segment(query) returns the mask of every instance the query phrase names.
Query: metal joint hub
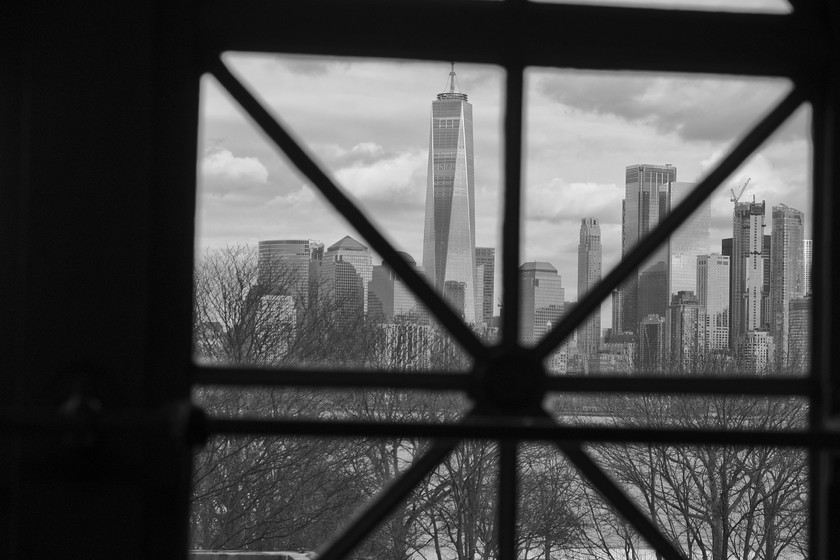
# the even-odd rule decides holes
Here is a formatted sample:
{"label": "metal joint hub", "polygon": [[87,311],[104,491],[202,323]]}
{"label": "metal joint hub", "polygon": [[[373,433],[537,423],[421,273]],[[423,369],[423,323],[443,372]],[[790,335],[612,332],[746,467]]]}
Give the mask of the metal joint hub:
{"label": "metal joint hub", "polygon": [[539,410],[546,390],[545,370],[541,361],[534,353],[524,348],[517,347],[513,349],[491,352],[486,361],[479,362],[474,373],[476,385],[473,394],[479,409],[489,409],[502,413],[518,413],[530,409]]}

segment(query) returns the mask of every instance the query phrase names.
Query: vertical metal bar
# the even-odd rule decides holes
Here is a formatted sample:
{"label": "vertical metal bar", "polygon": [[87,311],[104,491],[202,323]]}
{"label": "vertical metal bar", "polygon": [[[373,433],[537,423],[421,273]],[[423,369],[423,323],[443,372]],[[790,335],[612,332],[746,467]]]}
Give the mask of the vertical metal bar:
{"label": "vertical metal bar", "polygon": [[519,288],[518,269],[520,258],[521,214],[522,122],[523,104],[523,75],[524,69],[520,63],[507,65],[506,94],[506,109],[504,125],[505,161],[505,188],[502,249],[503,297],[502,320],[503,345],[509,349],[517,344],[519,329]]}
{"label": "vertical metal bar", "polygon": [[[834,33],[828,36],[822,50],[830,53],[827,66],[814,81],[812,96],[813,214],[814,218],[813,241],[812,291],[814,295],[811,333],[812,355],[811,371],[810,430],[825,430],[838,413],[840,388],[840,377],[833,349],[837,331],[836,318],[840,309],[840,301],[831,283],[840,273],[840,229],[836,225],[840,205],[836,191],[840,177],[840,162],[837,157],[838,141],[840,134],[840,62],[840,39],[836,36],[840,29],[840,10],[833,0],[825,0],[812,5],[794,3],[795,9],[815,11]],[[835,449],[809,449],[809,557],[814,558],[837,558],[840,553],[840,533],[836,530],[840,523],[840,463]]]}
{"label": "vertical metal bar", "polygon": [[499,560],[516,560],[516,526],[518,511],[517,456],[518,448],[517,442],[512,440],[502,440],[500,444],[500,458],[499,491],[497,518],[499,553]]}

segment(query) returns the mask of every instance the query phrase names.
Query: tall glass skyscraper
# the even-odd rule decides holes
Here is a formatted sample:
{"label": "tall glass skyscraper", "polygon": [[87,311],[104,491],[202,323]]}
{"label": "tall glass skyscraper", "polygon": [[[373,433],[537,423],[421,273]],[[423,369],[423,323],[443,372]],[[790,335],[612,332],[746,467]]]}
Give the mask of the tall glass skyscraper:
{"label": "tall glass skyscraper", "polygon": [[770,296],[771,316],[771,328],[778,350],[787,351],[787,335],[789,327],[789,304],[791,299],[804,297],[805,293],[804,270],[804,214],[800,211],[785,205],[781,204],[772,208]]}
{"label": "tall glass skyscraper", "polygon": [[[677,174],[676,166],[668,165],[637,164],[626,167],[625,197],[622,209],[622,255],[625,255],[656,226],[660,217],[660,203],[659,186],[676,180]],[[620,288],[622,307],[621,314],[622,320],[621,331],[638,332],[640,320],[646,315],[639,311],[638,290],[638,275],[630,275]],[[664,248],[660,248],[638,272],[643,272],[647,267],[655,265],[657,261],[664,260]],[[667,303],[667,294],[663,294],[662,317]]]}
{"label": "tall glass skyscraper", "polygon": [[440,93],[432,103],[425,217],[423,256],[423,268],[434,286],[449,302],[468,324],[481,321],[482,311],[478,306],[479,301],[476,282],[474,170],[472,109],[466,94],[455,92],[455,73],[453,64],[448,92]]}
{"label": "tall glass skyscraper", "polygon": [[[602,254],[600,224],[598,218],[583,218],[581,222],[578,252],[578,301],[582,301],[583,297],[596,285],[600,282],[602,274]],[[578,347],[581,352],[590,355],[597,354],[599,349],[601,325],[600,305],[582,324],[578,331]]]}
{"label": "tall glass skyscraper", "polygon": [[[664,244],[660,246],[640,268],[638,275],[627,280],[622,287],[622,330],[636,332],[641,319],[653,314],[664,317],[672,296],[682,291],[697,292],[696,280],[697,256],[709,253],[710,201],[706,200]],[[671,165],[653,165],[645,164],[626,167],[626,188],[623,206],[622,243],[622,255],[627,254],[636,244],[650,233],[695,187],[694,183],[676,182],[676,168]]]}

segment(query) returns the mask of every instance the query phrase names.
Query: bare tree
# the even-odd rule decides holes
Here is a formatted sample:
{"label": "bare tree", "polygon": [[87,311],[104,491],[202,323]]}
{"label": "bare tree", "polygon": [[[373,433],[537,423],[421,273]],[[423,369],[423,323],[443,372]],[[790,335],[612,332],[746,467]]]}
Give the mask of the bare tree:
{"label": "bare tree", "polygon": [[[630,444],[592,447],[593,454],[640,505],[653,523],[691,558],[722,560],[729,558],[775,560],[797,550],[805,540],[806,520],[807,467],[804,453],[789,449],[763,446],[750,448],[713,445],[653,445]],[[782,430],[802,428],[807,408],[796,398],[768,398],[737,396],[688,397],[635,396],[601,398],[602,417],[619,426],[679,428]],[[621,549],[636,550],[640,544],[637,537],[596,499],[591,489],[583,489],[588,505],[588,530],[586,534],[591,546],[602,551]],[[725,374],[737,367],[735,362],[721,358],[693,361],[691,372]]]}

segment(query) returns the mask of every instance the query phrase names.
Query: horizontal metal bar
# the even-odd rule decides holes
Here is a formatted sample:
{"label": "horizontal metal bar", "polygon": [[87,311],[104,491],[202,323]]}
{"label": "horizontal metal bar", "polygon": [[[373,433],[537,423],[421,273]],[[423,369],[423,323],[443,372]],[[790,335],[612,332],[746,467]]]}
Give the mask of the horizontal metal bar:
{"label": "horizontal metal bar", "polygon": [[[192,371],[192,384],[202,386],[269,387],[315,387],[342,390],[385,389],[435,391],[471,391],[473,382],[467,373],[437,372],[397,373],[311,369],[281,369],[196,366]],[[706,377],[650,376],[635,376],[591,375],[587,376],[549,376],[546,381],[547,391],[572,393],[657,394],[687,395],[692,394],[727,394],[745,396],[807,396],[810,389],[809,378]]]}
{"label": "horizontal metal bar", "polygon": [[736,396],[808,396],[810,389],[810,382],[808,378],[767,378],[745,377],[709,377],[647,376],[643,377],[631,376],[601,376],[595,374],[588,376],[551,376],[546,379],[547,391],[566,392],[579,392],[659,394],[692,395],[702,394],[706,395],[725,394]]}
{"label": "horizontal metal bar", "polygon": [[[217,0],[198,3],[199,34],[206,49],[218,52],[226,50],[280,52],[350,56],[420,59],[504,64],[514,52],[524,65],[602,69],[614,69],[786,76],[817,75],[823,66],[829,31],[812,11],[777,14],[736,13],[524,2],[504,2],[433,0],[361,0],[350,3],[339,0]],[[447,25],[439,24],[443,15]]]}
{"label": "horizontal metal bar", "polygon": [[348,196],[347,197],[306,151],[230,71],[220,59],[214,58],[208,61],[208,69],[213,75],[302,174],[306,176],[339,213],[347,220],[413,291],[430,312],[432,312],[464,349],[474,356],[480,356],[486,353],[486,347],[455,313],[390,243]]}
{"label": "horizontal metal bar", "polygon": [[796,86],[784,99],[744,136],[730,152],[662,221],[623,258],[616,267],[583,298],[534,348],[540,357],[546,357],[582,323],[620,283],[629,277],[664,242],[669,238],[714,191],[728,177],[757,149],[766,141],[805,100],[802,90]]}
{"label": "horizontal metal bar", "polygon": [[343,389],[386,389],[405,390],[412,389],[430,391],[469,391],[472,382],[468,373],[436,372],[397,373],[312,369],[278,369],[219,367],[212,367],[195,367],[192,372],[192,383],[199,385],[236,386],[316,387]]}
{"label": "horizontal metal bar", "polygon": [[251,419],[246,418],[226,419],[210,417],[207,422],[207,433],[221,435],[255,436],[383,437],[438,438],[537,441],[549,441],[562,444],[600,443],[709,444],[745,447],[764,446],[840,448],[840,432],[836,430],[828,431],[780,431],[665,428],[615,428],[599,426],[559,426],[555,422],[536,417],[508,418],[470,417],[457,424],[437,424],[401,422],[371,422],[346,420],[318,421]]}

